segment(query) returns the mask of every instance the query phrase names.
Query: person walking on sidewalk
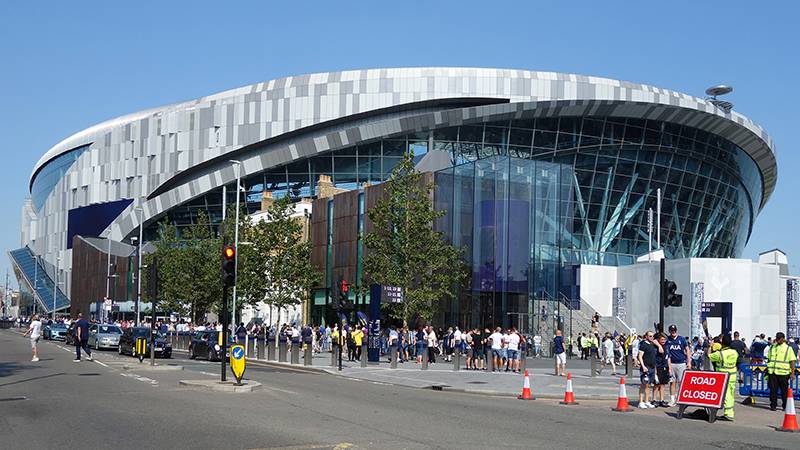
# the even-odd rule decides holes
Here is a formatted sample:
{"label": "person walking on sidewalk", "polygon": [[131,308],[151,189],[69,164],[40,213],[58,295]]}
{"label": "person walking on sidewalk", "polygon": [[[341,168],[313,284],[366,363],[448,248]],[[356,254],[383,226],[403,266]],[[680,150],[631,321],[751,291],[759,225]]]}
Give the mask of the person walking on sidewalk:
{"label": "person walking on sidewalk", "polygon": [[41,337],[42,323],[39,318],[38,315],[34,314],[31,321],[28,330],[23,334],[23,338],[29,334],[30,334],[30,338],[32,353],[32,362],[39,362],[38,351],[38,343]]}
{"label": "person walking on sidewalk", "polygon": [[770,409],[775,411],[777,407],[777,401],[778,391],[781,391],[782,406],[785,411],[788,386],[793,373],[797,358],[793,350],[786,342],[784,333],[778,331],[772,345],[769,350],[767,366],[768,376],[768,382],[770,393]]}
{"label": "person walking on sidewalk", "polygon": [[612,368],[612,375],[616,376],[616,369],[615,354],[614,341],[609,333],[606,334],[603,339],[602,345],[603,349],[603,354],[601,370],[605,370],[606,366],[610,364]]}
{"label": "person walking on sidewalk", "polygon": [[556,370],[556,376],[565,376],[566,368],[566,353],[565,349],[564,340],[561,329],[557,329],[556,334],[553,341],[554,347],[555,360]]}
{"label": "person walking on sidewalk", "polygon": [[89,324],[87,320],[83,318],[82,313],[78,312],[78,318],[75,324],[75,338],[76,358],[74,362],[81,362],[81,348],[87,355],[87,360],[92,362],[92,357],[91,352],[88,346]]}

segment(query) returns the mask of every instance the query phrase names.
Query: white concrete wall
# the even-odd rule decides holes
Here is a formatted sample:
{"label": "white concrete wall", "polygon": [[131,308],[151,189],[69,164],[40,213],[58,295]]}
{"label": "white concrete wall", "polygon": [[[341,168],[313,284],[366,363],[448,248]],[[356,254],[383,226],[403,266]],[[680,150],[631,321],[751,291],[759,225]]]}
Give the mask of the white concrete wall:
{"label": "white concrete wall", "polygon": [[581,265],[579,278],[581,301],[587,303],[602,316],[612,316],[612,289],[617,286],[617,267],[589,265]]}
{"label": "white concrete wall", "polygon": [[[677,293],[683,295],[683,306],[665,308],[665,328],[670,324],[677,324],[680,333],[690,333],[691,303],[691,282],[704,282],[704,302],[731,302],[733,306],[733,331],[739,331],[749,343],[757,332],[772,335],[778,331],[786,331],[786,280],[780,276],[778,265],[756,263],[745,259],[723,259],[695,258],[666,261],[665,278],[675,281],[678,286]],[[605,317],[612,314],[612,288],[619,287],[627,289],[628,307],[628,325],[640,331],[653,329],[653,323],[658,321],[659,307],[659,261],[651,261],[620,267],[609,267],[582,265],[580,271],[581,298]]]}
{"label": "white concrete wall", "polygon": [[749,260],[737,259],[692,259],[692,280],[704,282],[705,293],[704,302],[733,302],[733,330],[738,331],[749,343],[757,332],[772,335],[778,331],[784,331],[786,310],[785,299],[785,282],[779,277],[779,267],[775,265],[755,263]]}

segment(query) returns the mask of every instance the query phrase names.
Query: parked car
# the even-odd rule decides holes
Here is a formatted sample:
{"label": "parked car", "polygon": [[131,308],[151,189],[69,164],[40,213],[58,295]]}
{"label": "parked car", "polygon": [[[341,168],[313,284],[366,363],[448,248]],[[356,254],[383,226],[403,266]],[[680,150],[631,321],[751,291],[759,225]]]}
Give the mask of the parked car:
{"label": "parked car", "polygon": [[[150,352],[151,336],[151,329],[144,327],[131,327],[124,330],[119,338],[118,351],[120,355],[127,354],[133,356],[137,356],[136,349],[136,339],[143,336],[147,342],[145,355],[149,356]],[[154,350],[156,357],[167,358],[171,358],[172,349],[171,345],[167,342],[164,335],[157,333]]]}
{"label": "parked car", "polygon": [[[189,347],[189,355],[190,359],[201,358],[207,359],[209,361],[220,361],[221,352],[221,348],[219,344],[219,336],[220,332],[211,330],[212,331],[201,331],[197,332],[192,336]],[[234,342],[232,338],[229,341],[229,346]],[[226,352],[226,359],[228,355],[228,352]]]}
{"label": "parked car", "polygon": [[88,345],[98,350],[102,348],[116,348],[119,346],[119,342],[122,331],[118,326],[107,324],[94,324],[89,327]]}
{"label": "parked car", "polygon": [[45,326],[43,333],[43,338],[47,340],[56,340],[65,341],[67,332],[67,328],[65,324],[53,323],[55,324]]}

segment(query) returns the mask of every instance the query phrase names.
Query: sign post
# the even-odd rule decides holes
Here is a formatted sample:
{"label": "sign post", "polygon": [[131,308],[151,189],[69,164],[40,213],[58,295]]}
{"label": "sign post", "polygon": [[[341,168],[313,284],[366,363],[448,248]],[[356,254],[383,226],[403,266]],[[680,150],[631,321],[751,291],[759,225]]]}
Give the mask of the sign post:
{"label": "sign post", "polygon": [[138,357],[140,363],[142,363],[146,352],[146,341],[147,341],[145,337],[137,337],[136,342],[136,353]]}
{"label": "sign post", "polygon": [[237,385],[241,386],[241,382],[246,366],[245,347],[239,344],[231,345],[230,352],[230,367],[236,380]]}
{"label": "sign post", "polygon": [[723,407],[728,381],[730,374],[723,372],[693,371],[686,371],[679,390],[677,402],[679,406],[677,414],[677,419],[682,419],[685,409],[689,406],[696,406],[704,408],[708,412],[709,423],[715,423],[717,412]]}

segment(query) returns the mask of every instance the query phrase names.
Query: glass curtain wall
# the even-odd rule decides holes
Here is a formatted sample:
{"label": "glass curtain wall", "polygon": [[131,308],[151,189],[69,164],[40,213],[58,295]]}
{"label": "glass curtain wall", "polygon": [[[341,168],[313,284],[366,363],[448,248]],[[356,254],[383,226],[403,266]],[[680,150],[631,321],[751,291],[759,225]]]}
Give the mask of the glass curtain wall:
{"label": "glass curtain wall", "polygon": [[[572,167],[554,163],[504,156],[493,156],[436,172],[435,208],[448,212],[437,224],[437,228],[456,246],[463,249],[466,264],[469,269],[469,280],[456,299],[443,307],[441,324],[463,324],[468,327],[516,326],[521,332],[531,334],[553,329],[557,325],[547,320],[557,320],[557,305],[561,270],[570,251],[571,219],[574,187]],[[548,311],[544,316],[541,307]]]}

